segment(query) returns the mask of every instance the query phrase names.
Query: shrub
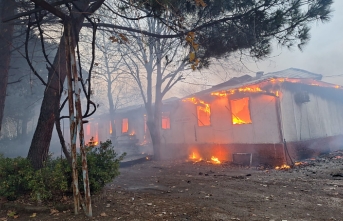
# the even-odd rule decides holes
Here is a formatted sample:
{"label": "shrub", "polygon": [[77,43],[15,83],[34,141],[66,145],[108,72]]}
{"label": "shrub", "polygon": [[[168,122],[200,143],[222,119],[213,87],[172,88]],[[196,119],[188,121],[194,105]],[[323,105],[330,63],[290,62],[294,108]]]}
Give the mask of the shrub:
{"label": "shrub", "polygon": [[[96,192],[100,190],[108,183],[112,181],[115,177],[119,175],[119,164],[126,154],[125,153],[117,158],[117,154],[114,150],[111,141],[107,140],[106,142],[100,142],[100,146],[89,147],[90,150],[87,153],[87,159],[89,180],[91,192]],[[78,171],[79,173],[79,186],[83,188],[82,169],[81,167]],[[77,164],[81,165],[81,158],[79,155],[79,163]]]}
{"label": "shrub", "polygon": [[[71,168],[66,159],[51,159],[50,156],[45,163],[45,167],[34,172],[29,160],[20,157],[16,158],[6,158],[0,155],[0,196],[6,197],[10,200],[16,199],[19,196],[25,194],[30,193],[33,199],[40,200],[51,199],[53,196],[64,195],[72,193],[72,189],[71,185],[72,181],[72,177]],[[119,175],[119,164],[125,155],[125,154],[118,157],[114,150],[110,140],[107,141],[102,143],[101,142],[99,147],[92,146],[88,147],[87,156],[89,181],[91,192],[95,192],[100,190],[108,183],[112,181],[115,177]],[[79,188],[81,192],[83,188],[81,158],[80,153],[77,155],[79,182]]]}
{"label": "shrub", "polygon": [[30,163],[27,159],[21,157],[13,158],[6,158],[0,155],[0,196],[4,196],[11,200],[16,198],[18,195],[26,193],[29,189],[28,183],[32,179],[34,175],[34,171]]}

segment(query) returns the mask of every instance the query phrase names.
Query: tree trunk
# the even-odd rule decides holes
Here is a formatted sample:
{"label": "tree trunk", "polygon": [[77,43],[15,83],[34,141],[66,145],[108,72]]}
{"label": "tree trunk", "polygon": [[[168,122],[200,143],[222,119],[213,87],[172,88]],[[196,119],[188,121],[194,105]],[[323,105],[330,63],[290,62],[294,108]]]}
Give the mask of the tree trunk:
{"label": "tree trunk", "polygon": [[147,122],[151,138],[154,152],[154,159],[159,160],[163,159],[162,158],[161,151],[162,144],[161,139],[161,127],[160,129],[161,121],[161,102],[157,103],[155,103],[153,114],[155,116],[150,116],[150,118],[148,113],[147,117],[148,115],[148,120]]}
{"label": "tree trunk", "polygon": [[[111,73],[109,67],[107,54],[104,54],[105,58],[105,62],[107,74],[107,96],[109,104],[109,113],[110,123],[112,130],[111,139],[114,141],[116,141],[116,134],[115,119],[114,117],[115,113],[115,109],[113,100],[112,89],[112,82]],[[106,51],[104,52],[107,52],[107,50],[105,49]]]}
{"label": "tree trunk", "polygon": [[66,146],[64,137],[62,131],[61,126],[61,122],[59,118],[59,114],[58,117],[55,122],[56,128],[56,130],[58,134],[60,142],[62,149],[63,152],[70,166],[72,167],[72,159],[70,154]]}
{"label": "tree trunk", "polygon": [[156,78],[155,93],[154,116],[153,120],[154,124],[154,134],[151,136],[152,140],[155,157],[158,161],[162,159],[161,150],[162,146],[161,137],[161,131],[162,109],[162,101],[163,97],[161,92],[162,86],[162,80],[161,59],[161,49],[160,40],[156,40],[155,46],[156,60]]}
{"label": "tree trunk", "polygon": [[1,20],[0,21],[0,78],[0,131],[1,133],[1,128],[4,111],[7,85],[8,81],[8,76],[11,54],[12,43],[13,31],[13,27],[12,23],[3,23],[2,20],[3,19],[14,15],[15,7],[15,1],[11,0],[1,0],[0,5]]}
{"label": "tree trunk", "polygon": [[[56,116],[58,116],[57,112],[59,109],[61,94],[66,76],[65,40],[64,42],[65,34],[64,33],[60,41],[59,47],[53,63],[54,68],[49,69],[48,80],[49,83],[44,93],[44,97],[42,102],[41,109],[37,125],[31,144],[27,158],[31,161],[32,164],[35,169],[39,169],[43,167],[43,162],[47,159],[51,138]],[[84,19],[82,15],[78,15],[72,22],[74,27],[75,32],[75,36],[78,36],[83,24]],[[85,9],[89,3],[88,1],[81,1],[82,5],[81,9]],[[78,37],[75,37],[76,41],[78,41]]]}

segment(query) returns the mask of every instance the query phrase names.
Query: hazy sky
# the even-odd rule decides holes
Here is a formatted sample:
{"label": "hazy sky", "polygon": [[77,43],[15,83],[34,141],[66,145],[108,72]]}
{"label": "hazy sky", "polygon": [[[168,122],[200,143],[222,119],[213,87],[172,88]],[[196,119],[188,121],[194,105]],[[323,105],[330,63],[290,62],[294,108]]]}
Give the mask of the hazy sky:
{"label": "hazy sky", "polygon": [[[251,71],[259,71],[270,72],[282,70],[292,67],[302,69],[327,76],[322,80],[343,85],[343,0],[335,0],[332,7],[334,11],[332,14],[331,20],[327,23],[314,23],[310,32],[311,38],[309,43],[304,47],[302,52],[295,48],[290,51],[286,48],[274,48],[271,58],[267,59],[263,62],[246,64]],[[342,75],[337,77],[329,77],[333,75]],[[254,73],[250,73],[251,76]]]}

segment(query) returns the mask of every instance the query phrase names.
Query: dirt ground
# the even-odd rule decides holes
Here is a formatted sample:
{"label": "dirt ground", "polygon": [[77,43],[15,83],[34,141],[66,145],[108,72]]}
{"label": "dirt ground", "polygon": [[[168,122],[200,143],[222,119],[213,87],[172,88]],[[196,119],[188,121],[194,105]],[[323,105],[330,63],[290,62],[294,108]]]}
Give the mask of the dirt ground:
{"label": "dirt ground", "polygon": [[[276,170],[271,168],[255,167],[244,167],[223,163],[218,165],[207,162],[167,161],[162,162],[148,161],[121,169],[121,175],[101,193],[93,197],[93,218],[86,218],[83,214],[75,215],[69,209],[52,210],[48,213],[42,212],[32,213],[16,211],[17,215],[16,220],[128,220],[136,221],[141,220],[261,220],[289,220],[343,220],[343,151],[338,151],[313,159],[309,159],[291,169],[285,170]],[[7,207],[1,206],[0,220],[10,220],[14,218]]]}

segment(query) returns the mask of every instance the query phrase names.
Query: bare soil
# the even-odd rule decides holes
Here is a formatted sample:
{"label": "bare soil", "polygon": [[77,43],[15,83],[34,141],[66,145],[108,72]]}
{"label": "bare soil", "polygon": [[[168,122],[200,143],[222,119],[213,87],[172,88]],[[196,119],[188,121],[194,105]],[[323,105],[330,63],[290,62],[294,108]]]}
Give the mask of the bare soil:
{"label": "bare soil", "polygon": [[[93,197],[93,218],[87,218],[84,214],[76,215],[69,209],[52,210],[48,212],[37,212],[34,218],[32,212],[16,211],[18,216],[15,220],[145,220],[266,220],[317,220],[343,220],[343,151],[337,151],[317,158],[304,161],[299,165],[287,170],[276,170],[271,168],[257,167],[245,167],[232,165],[228,163],[223,163],[218,165],[207,162],[166,161],[160,162],[148,161],[125,168],[121,168],[121,175],[102,192]],[[13,220],[14,216],[8,217],[10,208],[6,206],[9,202],[2,202],[0,214],[0,220]]]}

